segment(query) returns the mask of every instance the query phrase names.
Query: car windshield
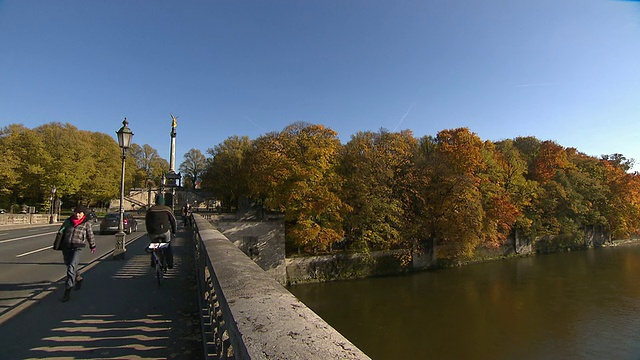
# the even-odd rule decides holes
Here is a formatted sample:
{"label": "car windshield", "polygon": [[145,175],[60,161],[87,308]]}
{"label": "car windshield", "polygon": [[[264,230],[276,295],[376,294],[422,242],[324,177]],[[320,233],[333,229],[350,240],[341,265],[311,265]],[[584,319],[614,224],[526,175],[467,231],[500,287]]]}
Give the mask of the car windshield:
{"label": "car windshield", "polygon": [[111,214],[107,214],[105,218],[108,219],[117,219],[119,218],[119,214],[117,213],[109,213]]}

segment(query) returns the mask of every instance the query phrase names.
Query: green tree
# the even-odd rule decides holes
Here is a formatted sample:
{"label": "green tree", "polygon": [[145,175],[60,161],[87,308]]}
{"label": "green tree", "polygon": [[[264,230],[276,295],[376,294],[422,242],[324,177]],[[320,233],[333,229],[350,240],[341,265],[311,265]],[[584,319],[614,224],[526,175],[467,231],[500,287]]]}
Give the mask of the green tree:
{"label": "green tree", "polygon": [[538,138],[530,136],[528,137],[516,137],[513,141],[514,146],[519,152],[523,159],[527,165],[527,170],[528,178],[531,178],[534,173],[535,160],[540,150],[542,143]]}
{"label": "green tree", "polygon": [[248,154],[251,148],[252,143],[247,136],[240,137],[233,136],[228,138],[221,144],[207,150],[207,152],[211,157],[202,176],[202,188],[206,190],[221,200],[224,206],[229,210],[233,207],[238,208],[239,199],[243,196],[249,196],[249,179],[248,164],[246,160]]}
{"label": "green tree", "polygon": [[13,141],[17,132],[27,130],[20,125],[11,125],[0,129],[0,153],[2,153],[2,160],[0,163],[0,205],[4,207],[9,207],[9,202],[8,200],[12,193],[12,191],[18,182],[19,176],[18,170],[20,163],[20,159],[16,151],[13,146]]}
{"label": "green tree", "polygon": [[184,155],[184,161],[180,164],[179,169],[182,172],[184,181],[184,186],[188,188],[195,188],[196,184],[201,180],[201,177],[205,170],[207,165],[206,159],[200,150],[196,149],[191,149],[186,153]]}
{"label": "green tree", "polygon": [[19,162],[20,166],[14,168],[16,172],[15,182],[11,188],[11,198],[10,202],[13,204],[24,203],[33,203],[42,200],[44,197],[45,187],[50,188],[54,183],[52,179],[45,179],[45,176],[52,176],[47,172],[51,169],[46,166],[51,160],[51,156],[45,144],[42,136],[37,132],[19,125],[10,126],[10,133],[5,138],[5,143],[9,148],[13,149],[14,158]]}
{"label": "green tree", "polygon": [[87,174],[87,180],[81,187],[80,192],[83,198],[88,199],[87,204],[108,203],[111,199],[119,197],[120,178],[121,168],[121,150],[113,137],[103,133],[94,133],[90,135],[92,139],[91,145],[88,151],[94,167],[92,172]]}
{"label": "green tree", "polygon": [[137,144],[132,144],[129,150],[129,153],[135,163],[134,168],[136,171],[133,178],[133,184],[137,187],[152,187],[161,186],[161,177],[169,171],[169,163],[164,159],[159,156],[158,151],[146,143],[141,147]]}
{"label": "green tree", "polygon": [[[99,200],[103,201],[112,190],[114,181],[119,184],[119,164],[115,169],[111,168],[119,162],[121,152],[114,140],[103,134],[81,130],[70,124],[50,123],[38,127],[34,129],[42,138],[50,156],[46,158],[43,188],[44,196],[48,196],[50,183],[56,185],[58,196],[63,197],[66,203],[72,206],[80,202],[87,204]],[[100,181],[99,177],[104,177],[106,173],[118,173],[112,180]],[[127,183],[131,185],[131,175],[134,171],[127,170]],[[99,152],[104,164],[99,164],[96,159]]]}

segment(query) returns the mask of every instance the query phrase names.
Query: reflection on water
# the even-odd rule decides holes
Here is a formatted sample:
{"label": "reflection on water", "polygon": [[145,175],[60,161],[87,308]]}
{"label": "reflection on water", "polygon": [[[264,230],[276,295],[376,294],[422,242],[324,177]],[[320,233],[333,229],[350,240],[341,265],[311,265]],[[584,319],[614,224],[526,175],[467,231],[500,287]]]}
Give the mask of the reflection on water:
{"label": "reflection on water", "polygon": [[293,286],[289,290],[373,359],[601,359],[605,358],[640,359],[640,246],[617,247],[539,256],[492,262],[464,267],[420,273],[404,276]]}

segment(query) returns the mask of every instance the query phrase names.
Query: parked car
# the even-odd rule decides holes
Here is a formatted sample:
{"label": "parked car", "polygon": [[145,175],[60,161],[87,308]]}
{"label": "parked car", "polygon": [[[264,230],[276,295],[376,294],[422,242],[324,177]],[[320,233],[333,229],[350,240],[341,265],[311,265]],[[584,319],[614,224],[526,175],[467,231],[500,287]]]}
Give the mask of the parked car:
{"label": "parked car", "polygon": [[[105,234],[110,233],[114,234],[118,231],[119,219],[119,213],[107,213],[103,220],[101,221],[100,226],[100,234]],[[124,213],[123,224],[123,230],[125,233],[130,234],[137,231],[138,227],[137,220],[129,213]]]}

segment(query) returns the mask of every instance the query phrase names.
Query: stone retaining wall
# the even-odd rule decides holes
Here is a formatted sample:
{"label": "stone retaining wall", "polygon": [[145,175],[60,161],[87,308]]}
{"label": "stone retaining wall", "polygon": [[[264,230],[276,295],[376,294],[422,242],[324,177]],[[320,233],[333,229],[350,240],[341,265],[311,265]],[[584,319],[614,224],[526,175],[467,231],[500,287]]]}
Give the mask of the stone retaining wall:
{"label": "stone retaining wall", "polygon": [[373,252],[367,255],[357,254],[344,254],[287,258],[286,263],[287,281],[288,285],[307,283],[372,277],[405,273],[413,270],[408,251],[402,250],[395,251]]}
{"label": "stone retaining wall", "polygon": [[216,228],[220,231],[241,250],[277,281],[283,285],[287,283],[287,278],[285,260],[285,249],[284,226],[283,222],[279,221],[241,221],[219,220],[216,223]]}

